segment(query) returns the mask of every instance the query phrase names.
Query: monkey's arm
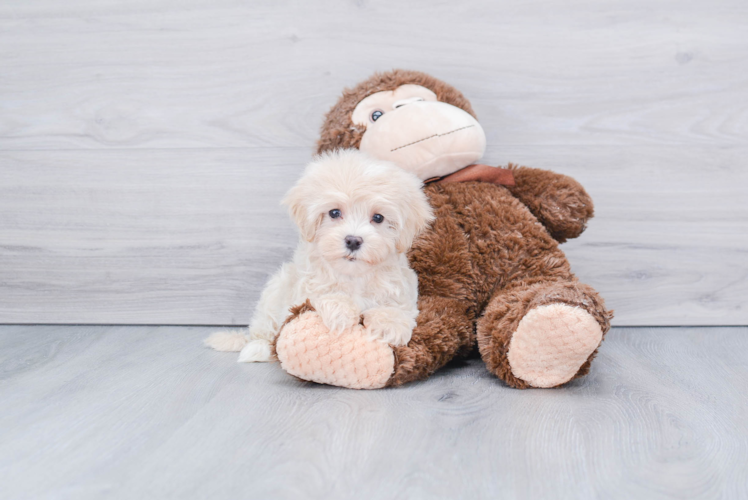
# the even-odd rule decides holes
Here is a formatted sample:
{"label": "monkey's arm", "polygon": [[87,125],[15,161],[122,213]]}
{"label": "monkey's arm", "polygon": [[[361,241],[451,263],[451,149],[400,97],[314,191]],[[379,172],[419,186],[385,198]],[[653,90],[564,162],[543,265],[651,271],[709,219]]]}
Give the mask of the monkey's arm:
{"label": "monkey's arm", "polygon": [[592,200],[581,185],[575,180],[568,176],[549,171],[510,164],[508,168],[513,171],[515,186],[508,188],[513,195],[526,205],[529,209],[549,231],[553,238],[562,243],[568,239],[577,237],[584,231],[587,221],[593,217],[594,209]]}

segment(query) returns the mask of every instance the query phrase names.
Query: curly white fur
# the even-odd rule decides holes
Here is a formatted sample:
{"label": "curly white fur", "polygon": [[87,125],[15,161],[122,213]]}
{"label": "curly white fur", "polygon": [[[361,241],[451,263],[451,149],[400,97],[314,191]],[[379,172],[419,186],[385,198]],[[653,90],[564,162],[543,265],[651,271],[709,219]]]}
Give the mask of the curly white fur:
{"label": "curly white fur", "polygon": [[[405,345],[410,339],[417,315],[417,276],[409,266],[405,253],[415,238],[434,217],[418,178],[391,163],[374,159],[357,150],[341,150],[321,156],[311,163],[283,201],[300,230],[301,238],[292,262],[287,263],[267,282],[250,324],[248,335],[238,332],[217,332],[205,340],[206,345],[222,351],[240,351],[239,362],[268,361],[271,355],[270,345],[289,313],[289,308],[309,299],[332,334],[342,334],[363,320],[369,337],[394,345]],[[345,245],[346,236],[360,237],[363,241],[359,249],[352,250]],[[331,210],[340,210],[340,217],[331,217]],[[376,222],[375,213],[384,216],[383,222]]]}

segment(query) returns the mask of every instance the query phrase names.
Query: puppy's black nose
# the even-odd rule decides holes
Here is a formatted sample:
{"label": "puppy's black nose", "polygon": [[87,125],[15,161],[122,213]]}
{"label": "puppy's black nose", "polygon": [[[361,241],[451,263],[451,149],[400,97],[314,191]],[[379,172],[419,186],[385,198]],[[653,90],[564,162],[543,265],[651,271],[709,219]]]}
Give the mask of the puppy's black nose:
{"label": "puppy's black nose", "polygon": [[346,247],[351,251],[355,251],[359,249],[363,243],[363,238],[357,236],[349,235],[344,238]]}

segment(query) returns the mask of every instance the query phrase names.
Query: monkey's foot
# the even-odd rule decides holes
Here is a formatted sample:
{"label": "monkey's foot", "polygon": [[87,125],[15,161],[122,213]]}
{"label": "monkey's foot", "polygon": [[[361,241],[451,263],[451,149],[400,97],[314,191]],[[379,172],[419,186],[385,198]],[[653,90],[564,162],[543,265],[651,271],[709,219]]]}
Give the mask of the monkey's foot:
{"label": "monkey's foot", "polygon": [[515,377],[525,381],[534,387],[546,388],[560,385],[570,380],[600,344],[602,339],[602,333],[600,325],[588,312],[581,308],[558,303],[554,303],[532,309],[523,317],[511,339],[507,355],[511,370]]}
{"label": "monkey's foot", "polygon": [[387,344],[374,340],[369,340],[362,325],[358,325],[339,335],[331,335],[315,310],[307,310],[286,323],[275,343],[275,351],[283,369],[290,374],[307,381],[355,389],[377,389],[385,386],[394,371],[395,358],[392,348]]}

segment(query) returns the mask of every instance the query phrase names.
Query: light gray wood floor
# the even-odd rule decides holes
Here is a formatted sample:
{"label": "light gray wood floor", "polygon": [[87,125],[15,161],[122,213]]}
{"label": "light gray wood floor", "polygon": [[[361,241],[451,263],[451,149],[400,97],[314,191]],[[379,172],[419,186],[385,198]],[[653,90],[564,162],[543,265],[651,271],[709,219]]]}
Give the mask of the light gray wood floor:
{"label": "light gray wood floor", "polygon": [[449,366],[427,381],[397,389],[354,391],[299,382],[273,364],[237,365],[235,355],[209,351],[199,342],[212,330],[204,327],[40,326],[0,326],[0,498],[5,500],[47,498],[76,499],[129,498],[325,498],[408,498],[730,498],[748,498],[748,362],[748,327],[613,328],[588,376],[561,389],[520,391],[507,388],[489,374],[478,359]]}

